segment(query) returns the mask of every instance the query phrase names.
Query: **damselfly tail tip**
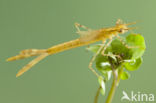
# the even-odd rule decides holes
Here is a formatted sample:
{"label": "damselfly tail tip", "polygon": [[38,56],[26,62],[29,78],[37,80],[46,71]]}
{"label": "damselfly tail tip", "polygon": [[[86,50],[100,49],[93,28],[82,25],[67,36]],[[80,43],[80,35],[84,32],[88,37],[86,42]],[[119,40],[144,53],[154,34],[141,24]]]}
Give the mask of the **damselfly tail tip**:
{"label": "damselfly tail tip", "polygon": [[7,62],[16,60],[16,58],[15,57],[11,57],[5,60],[7,61]]}
{"label": "damselfly tail tip", "polygon": [[26,68],[28,67],[23,67],[22,69],[17,72],[16,77],[18,77],[25,73],[27,71]]}
{"label": "damselfly tail tip", "polygon": [[19,71],[16,75],[16,78],[22,75],[23,73]]}
{"label": "damselfly tail tip", "polygon": [[16,78],[20,76],[17,72],[16,77]]}

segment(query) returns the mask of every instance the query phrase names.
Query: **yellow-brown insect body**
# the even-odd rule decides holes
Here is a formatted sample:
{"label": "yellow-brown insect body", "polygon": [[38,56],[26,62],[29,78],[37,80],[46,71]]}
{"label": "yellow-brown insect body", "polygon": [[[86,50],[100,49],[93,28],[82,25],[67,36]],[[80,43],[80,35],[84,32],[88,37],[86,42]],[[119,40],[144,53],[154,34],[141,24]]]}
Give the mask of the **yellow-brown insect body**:
{"label": "yellow-brown insect body", "polygon": [[75,39],[77,40],[74,40],[60,44],[52,47],[46,50],[48,51],[45,51],[49,54],[53,54],[64,51],[70,49],[82,46],[87,45],[91,43],[93,43],[97,41],[98,40],[87,41],[89,42],[83,42],[79,39]]}
{"label": "yellow-brown insect body", "polygon": [[47,49],[37,50],[39,49],[29,49],[21,51],[20,54],[13,57],[7,59],[7,61],[11,61],[20,59],[27,58],[33,56],[39,56],[30,62],[19,71],[16,76],[18,76],[17,77],[21,75],[28,70],[37,63],[41,60],[48,56],[49,55],[55,54],[67,50],[78,47],[91,44],[92,43],[99,41],[103,41],[103,43],[108,39],[112,40],[113,37],[119,35],[117,34],[122,34],[126,32],[130,29],[135,29],[133,28],[128,28],[127,25],[130,25],[135,23],[124,24],[119,20],[118,22],[117,20],[116,26],[109,28],[104,28],[96,30],[89,29],[84,26],[80,25],[81,24],[76,24],[76,25],[87,29],[87,31],[82,31],[77,27],[76,27],[78,31],[77,32],[81,37],[77,39],[54,46],[51,47]]}
{"label": "yellow-brown insect body", "polygon": [[112,36],[117,34],[118,32],[113,29],[115,28],[110,28],[112,29],[108,28],[109,29],[104,28],[103,29],[92,31],[96,33],[94,38],[89,40],[83,41],[81,38],[79,39],[74,40],[60,44],[47,49],[46,53],[47,52],[49,54],[53,54],[67,50],[78,47],[90,44],[101,40],[103,41],[107,39],[107,38],[111,38]]}

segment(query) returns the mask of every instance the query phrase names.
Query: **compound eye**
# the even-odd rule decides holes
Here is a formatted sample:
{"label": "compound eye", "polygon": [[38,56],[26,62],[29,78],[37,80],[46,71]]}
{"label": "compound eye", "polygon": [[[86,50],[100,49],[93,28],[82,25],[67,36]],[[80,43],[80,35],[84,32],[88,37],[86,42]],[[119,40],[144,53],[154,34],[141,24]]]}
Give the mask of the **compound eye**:
{"label": "compound eye", "polygon": [[122,33],[123,31],[123,29],[120,29],[119,32]]}

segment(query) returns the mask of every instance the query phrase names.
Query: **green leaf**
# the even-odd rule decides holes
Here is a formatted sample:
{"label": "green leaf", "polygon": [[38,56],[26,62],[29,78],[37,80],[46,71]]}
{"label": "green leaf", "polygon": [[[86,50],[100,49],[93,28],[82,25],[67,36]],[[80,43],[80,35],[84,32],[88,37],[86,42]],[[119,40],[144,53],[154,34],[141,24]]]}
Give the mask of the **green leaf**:
{"label": "green leaf", "polygon": [[101,94],[103,94],[104,96],[105,92],[105,84],[104,80],[102,76],[101,75],[98,79],[99,83],[101,87]]}
{"label": "green leaf", "polygon": [[[143,36],[142,36],[139,34],[130,34],[125,38],[127,39],[123,38],[122,38],[129,47],[134,47],[132,48],[128,48],[118,39],[113,40],[110,46],[108,46],[105,52],[105,54],[109,53],[112,54],[119,55],[124,59],[128,60],[129,59],[136,59],[142,56],[145,50],[146,46],[145,47],[145,42]],[[88,50],[94,52],[95,54],[100,47],[100,45],[96,45],[89,47]],[[108,59],[106,58],[107,60],[105,61],[108,61]]]}
{"label": "green leaf", "polygon": [[140,58],[133,60],[129,62],[125,62],[124,65],[125,68],[130,71],[133,71],[138,69],[142,63],[142,58],[140,56]]}
{"label": "green leaf", "polygon": [[[118,58],[115,56],[109,56],[111,57],[106,56],[102,56],[101,53],[97,55],[95,62],[96,60],[96,68],[102,73],[102,77],[103,75],[105,81],[108,81],[110,79],[108,75],[109,72],[112,71],[111,66],[109,62],[110,58],[112,61],[113,66],[114,64],[114,68],[118,69],[120,66],[124,66],[127,70],[132,71],[137,70],[140,66],[142,62],[142,60],[141,58],[144,52],[146,47],[145,44],[144,37],[139,34],[130,34],[126,37],[122,37],[123,41],[125,41],[125,44],[118,39],[117,38],[113,40],[111,44],[106,48],[105,54],[118,55],[123,59]],[[88,50],[93,52],[96,53],[102,44],[101,45],[97,45],[91,46]],[[127,72],[123,72],[122,77],[122,79],[126,79],[130,76],[129,75]],[[127,44],[128,46],[128,47],[126,46]],[[130,47],[132,48],[127,48]]]}
{"label": "green leaf", "polygon": [[131,48],[132,52],[133,52],[132,59],[135,59],[140,58],[143,54],[145,50],[146,46],[145,47],[145,42],[143,36],[139,34],[131,34],[127,36],[126,39],[128,45],[136,48]]}
{"label": "green leaf", "polygon": [[111,69],[111,67],[108,61],[108,57],[100,55],[97,56],[95,62],[96,60],[96,68],[100,71],[110,71]]}
{"label": "green leaf", "polygon": [[[123,59],[130,59],[132,57],[132,53],[133,53],[128,47],[127,49],[125,45],[123,45],[123,43],[118,39],[117,39],[113,40],[113,42],[111,44],[111,50],[112,48],[111,52],[116,55],[120,55]],[[124,38],[123,39],[125,42]]]}
{"label": "green leaf", "polygon": [[94,53],[96,53],[100,47],[102,45],[95,45],[88,47],[87,50],[92,51]]}
{"label": "green leaf", "polygon": [[123,71],[120,76],[121,79],[124,80],[128,79],[130,76],[130,74],[128,72],[124,71]]}
{"label": "green leaf", "polygon": [[102,75],[103,76],[105,81],[106,81],[110,80],[112,72],[113,71],[100,71]]}

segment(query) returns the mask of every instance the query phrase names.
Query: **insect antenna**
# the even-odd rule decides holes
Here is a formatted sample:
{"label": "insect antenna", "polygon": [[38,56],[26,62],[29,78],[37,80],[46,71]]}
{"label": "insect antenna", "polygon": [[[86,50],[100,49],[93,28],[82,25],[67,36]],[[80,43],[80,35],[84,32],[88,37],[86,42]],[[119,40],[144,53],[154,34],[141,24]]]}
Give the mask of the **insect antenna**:
{"label": "insect antenna", "polygon": [[126,26],[135,24],[142,21],[138,20],[137,21],[128,23],[124,25],[128,25]]}
{"label": "insect antenna", "polygon": [[140,27],[130,27],[126,30],[130,30],[137,29]]}
{"label": "insect antenna", "polygon": [[125,24],[125,25],[129,26],[127,25],[132,25],[138,23],[136,22],[137,21]]}

